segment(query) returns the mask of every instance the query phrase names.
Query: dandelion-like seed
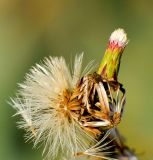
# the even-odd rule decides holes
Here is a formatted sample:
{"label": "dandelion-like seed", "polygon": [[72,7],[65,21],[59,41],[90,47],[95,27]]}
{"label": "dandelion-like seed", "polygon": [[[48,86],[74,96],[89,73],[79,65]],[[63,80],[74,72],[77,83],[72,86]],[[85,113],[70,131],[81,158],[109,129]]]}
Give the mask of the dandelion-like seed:
{"label": "dandelion-like seed", "polygon": [[17,114],[20,114],[23,118],[21,122],[19,122],[19,126],[26,129],[27,133],[26,137],[29,139],[33,138],[35,142],[34,145],[36,146],[40,141],[45,141],[45,145],[44,152],[47,152],[47,157],[54,159],[60,156],[71,157],[79,150],[85,150],[93,140],[92,137],[85,132],[76,121],[79,116],[78,112],[80,112],[81,108],[81,101],[76,98],[80,93],[74,92],[77,82],[81,75],[81,70],[83,54],[75,57],[74,70],[72,76],[69,70],[64,59],[55,57],[55,58],[50,57],[49,59],[45,58],[44,64],[40,65],[38,64],[32,68],[30,73],[26,75],[26,79],[24,83],[19,85],[20,89],[16,99],[12,100],[14,108],[18,109],[17,110]]}
{"label": "dandelion-like seed", "polygon": [[113,160],[127,157],[131,160],[128,155],[134,155],[124,144],[122,139],[116,127],[120,123],[123,113],[125,101],[125,90],[122,84],[117,81],[117,77],[121,55],[127,43],[127,38],[123,29],[118,29],[111,34],[109,45],[105,53],[105,55],[97,73],[92,71],[93,62],[89,63],[82,73],[82,69],[83,53],[75,57],[73,71],[70,71],[63,57],[57,58],[58,57],[51,58],[53,57],[46,58],[42,64],[38,64],[30,70],[30,73],[26,75],[24,83],[18,85],[20,88],[17,94],[16,98],[12,99],[12,105],[17,111],[16,115],[20,115],[23,119],[19,122],[19,127],[23,128],[27,131],[26,138],[34,140],[34,146],[37,146],[40,142],[45,144],[43,153],[46,159],[63,159],[70,160],[82,157],[85,159],[92,159],[96,158],[100,159]]}

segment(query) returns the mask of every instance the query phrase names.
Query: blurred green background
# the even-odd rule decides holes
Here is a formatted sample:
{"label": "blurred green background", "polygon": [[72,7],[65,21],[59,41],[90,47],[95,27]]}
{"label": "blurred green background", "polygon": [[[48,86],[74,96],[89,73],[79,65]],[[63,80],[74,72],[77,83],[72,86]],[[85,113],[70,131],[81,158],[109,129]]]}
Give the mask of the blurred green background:
{"label": "blurred green background", "polygon": [[83,64],[87,64],[90,60],[95,59],[98,63],[102,57],[107,45],[108,39],[112,31],[120,27],[124,28],[128,34],[130,41],[123,55],[119,79],[123,83],[127,90],[127,101],[124,118],[119,127],[126,138],[127,142],[140,156],[144,160],[152,160],[153,154],[153,96],[152,92],[153,88],[153,1],[145,0],[140,1],[135,0],[54,0],[0,0],[0,160],[42,160],[41,156],[42,148],[36,150],[32,149],[32,144],[26,143],[23,138],[24,131],[17,129],[16,126],[17,117],[11,117],[15,112],[7,103],[9,97],[13,96],[17,88],[17,83],[22,82],[25,74],[31,66],[40,61],[45,56],[64,56],[69,63],[75,54],[84,51],[85,55]]}

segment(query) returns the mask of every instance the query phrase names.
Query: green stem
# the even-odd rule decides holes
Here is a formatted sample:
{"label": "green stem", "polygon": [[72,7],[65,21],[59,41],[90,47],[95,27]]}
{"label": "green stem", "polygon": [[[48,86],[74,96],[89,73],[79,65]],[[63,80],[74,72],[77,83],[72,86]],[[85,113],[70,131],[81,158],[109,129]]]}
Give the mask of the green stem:
{"label": "green stem", "polygon": [[100,65],[97,73],[101,75],[104,79],[111,80],[117,80],[118,72],[119,72],[120,62],[122,54],[122,51],[124,51],[120,48],[116,48],[114,49],[108,48],[105,53]]}

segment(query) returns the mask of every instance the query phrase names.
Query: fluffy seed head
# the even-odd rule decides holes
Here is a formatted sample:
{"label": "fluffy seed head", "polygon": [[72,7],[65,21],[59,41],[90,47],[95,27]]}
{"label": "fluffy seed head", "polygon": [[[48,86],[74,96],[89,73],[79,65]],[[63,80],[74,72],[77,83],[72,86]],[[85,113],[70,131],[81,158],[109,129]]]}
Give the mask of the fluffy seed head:
{"label": "fluffy seed head", "polygon": [[111,48],[118,47],[123,49],[127,44],[128,42],[127,35],[123,29],[120,28],[116,30],[111,34],[109,41],[110,45]]}
{"label": "fluffy seed head", "polygon": [[[80,103],[76,98],[71,98],[73,94],[74,89],[78,80],[82,76],[81,73],[83,54],[75,57],[74,69],[71,73],[63,57],[57,58],[58,57],[52,58],[46,58],[42,64],[38,64],[31,69],[30,73],[26,75],[24,83],[19,85],[20,87],[19,91],[16,98],[12,99],[12,103],[13,107],[17,110],[16,114],[21,115],[22,119],[19,123],[19,127],[23,128],[27,131],[26,135],[27,139],[33,139],[35,146],[41,142],[45,143],[44,152],[46,154],[47,159],[61,159],[66,156],[69,159],[73,159],[75,153],[79,151],[84,151],[92,144],[93,140],[91,136],[87,134],[75,120],[74,118],[75,116],[73,110],[79,111],[79,107]],[[90,64],[87,70],[90,70]]]}

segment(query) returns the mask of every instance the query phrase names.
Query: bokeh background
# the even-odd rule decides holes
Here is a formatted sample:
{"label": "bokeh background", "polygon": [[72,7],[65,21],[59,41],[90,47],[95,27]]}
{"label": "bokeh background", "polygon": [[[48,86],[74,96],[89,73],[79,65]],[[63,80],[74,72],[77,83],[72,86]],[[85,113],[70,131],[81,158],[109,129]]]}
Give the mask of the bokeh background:
{"label": "bokeh background", "polygon": [[127,102],[124,117],[120,125],[120,129],[126,138],[127,144],[134,148],[142,160],[152,160],[153,156],[153,68],[153,1],[145,0],[140,1],[138,0],[65,0],[0,0],[0,160],[41,160],[42,147],[36,150],[32,149],[32,144],[26,143],[23,138],[24,131],[17,129],[16,126],[17,117],[11,117],[15,112],[7,103],[9,97],[14,96],[17,89],[17,83],[23,82],[25,73],[29,71],[29,68],[46,56],[62,56],[66,57],[67,62],[70,63],[76,53],[85,52],[84,65],[94,58],[98,63],[103,55],[111,32],[119,27],[124,28],[128,34],[130,41],[123,55],[119,78],[120,81],[123,82],[127,90]]}

